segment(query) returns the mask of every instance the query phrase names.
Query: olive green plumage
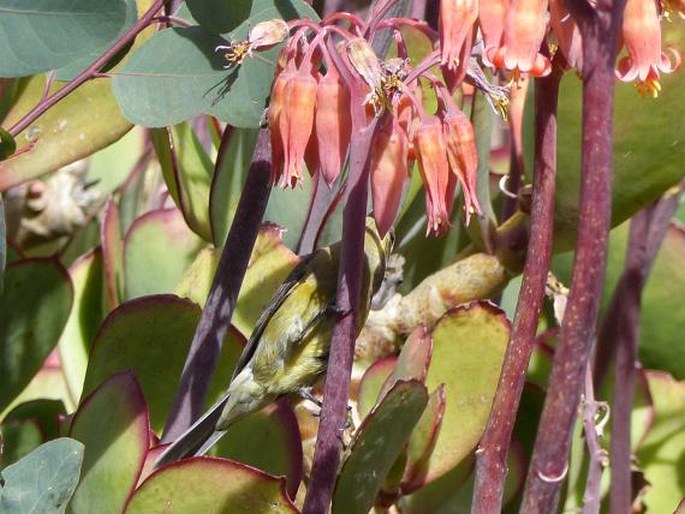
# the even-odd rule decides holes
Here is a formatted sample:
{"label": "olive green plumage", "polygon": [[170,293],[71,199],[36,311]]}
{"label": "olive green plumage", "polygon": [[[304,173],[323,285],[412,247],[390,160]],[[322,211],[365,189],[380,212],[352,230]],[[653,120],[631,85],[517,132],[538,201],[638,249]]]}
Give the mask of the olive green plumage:
{"label": "olive green plumage", "polygon": [[[320,249],[302,259],[279,288],[260,317],[239,361],[228,389],[218,402],[165,451],[155,465],[159,466],[192,455],[200,455],[206,452],[235,420],[258,410],[282,395],[298,392],[316,383],[326,370],[332,330],[337,314],[335,304],[340,252],[340,242],[331,246]],[[379,288],[384,276],[386,261],[392,246],[392,236],[380,238],[374,221],[369,218],[366,223],[363,271],[358,332],[366,319],[373,294]]]}

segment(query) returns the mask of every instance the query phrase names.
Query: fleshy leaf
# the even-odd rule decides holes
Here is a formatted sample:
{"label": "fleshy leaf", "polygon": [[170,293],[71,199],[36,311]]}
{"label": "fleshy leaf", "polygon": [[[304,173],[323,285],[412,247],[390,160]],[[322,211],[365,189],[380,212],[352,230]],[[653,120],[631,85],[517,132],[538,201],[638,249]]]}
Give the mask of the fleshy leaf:
{"label": "fleshy leaf", "polygon": [[72,421],[70,436],[82,442],[85,446],[82,478],[74,494],[71,504],[71,510],[74,514],[100,512],[121,512],[136,483],[150,444],[148,414],[142,391],[133,374],[128,372],[112,376],[82,402]]}
{"label": "fleshy leaf", "polygon": [[[157,433],[161,432],[176,392],[186,355],[200,316],[200,309],[189,301],[170,295],[160,295],[140,298],[124,303],[105,319],[93,344],[82,394],[87,395],[109,376],[120,371],[132,370],[139,381],[149,407],[151,426]],[[229,331],[214,378],[209,401],[213,401],[228,384],[236,361],[242,350],[242,341],[238,340],[234,331]]]}
{"label": "fleshy leaf", "polygon": [[414,379],[420,382],[424,382],[431,358],[433,346],[430,332],[424,326],[419,326],[408,336],[396,361],[395,368],[384,384],[379,394],[379,399],[381,399],[397,380],[410,380]]}
{"label": "fleshy leaf", "polygon": [[0,76],[7,77],[25,76],[56,69],[89,53],[92,47],[105,47],[118,36],[126,20],[126,3],[122,0],[53,0],[49,2],[34,2],[28,3],[15,0],[1,0],[0,5],[2,16],[0,22],[3,44],[3,59],[0,65]]}
{"label": "fleshy leaf", "polygon": [[104,209],[100,234],[103,266],[105,295],[108,310],[116,308],[120,303],[124,295],[124,258],[123,239],[121,227],[121,221],[118,207],[114,200],[110,198]]}
{"label": "fleshy leaf", "polygon": [[297,420],[286,398],[270,405],[260,411],[238,421],[233,425],[217,445],[216,454],[254,467],[275,476],[285,476],[287,492],[291,498],[295,498],[302,475],[302,445]]}
{"label": "fleshy leaf", "polygon": [[57,438],[60,433],[60,418],[66,415],[65,407],[63,402],[58,400],[40,399],[25,402],[18,405],[7,414],[3,421],[34,421],[41,432],[41,442]]}
{"label": "fleshy leaf", "polygon": [[491,303],[480,301],[454,308],[444,315],[433,330],[433,354],[426,381],[427,388],[433,389],[445,383],[446,407],[442,425],[429,465],[426,481],[434,480],[456,466],[475,448],[485,428],[498,382],[509,334],[509,324],[503,312]]}
{"label": "fleshy leaf", "polygon": [[0,161],[4,160],[10,156],[13,155],[16,150],[16,141],[8,131],[4,129],[0,128]]}
{"label": "fleshy leaf", "polygon": [[210,186],[213,170],[213,164],[189,122],[185,122],[174,126],[152,130],[152,139],[162,170],[168,188],[177,206],[183,214],[187,224],[194,232],[207,241],[212,240],[209,216],[209,207]]}
{"label": "fleshy leaf", "polygon": [[187,268],[191,265],[203,243],[199,237],[189,230],[180,211],[174,208],[152,211],[138,218],[132,225],[126,235],[124,243],[125,284],[127,299],[153,294],[172,292],[181,279]]}
{"label": "fleshy leaf", "polygon": [[[17,462],[39,446],[44,440],[39,426],[36,420],[31,419],[23,420],[6,420],[0,425],[0,432],[2,443],[2,452],[0,455],[0,470]],[[2,503],[0,500],[0,507]]]}
{"label": "fleshy leaf", "polygon": [[334,490],[332,513],[366,513],[371,509],[382,486],[391,469],[403,451],[409,437],[424,409],[428,400],[428,394],[424,385],[416,381],[397,381],[384,398],[365,419],[359,429],[350,449],[350,454],[343,464]]}
{"label": "fleshy leaf", "polygon": [[183,460],[157,470],[137,489],[126,508],[125,514],[147,514],[157,510],[164,505],[166,514],[184,514],[189,513],[218,514],[229,512],[233,514],[252,514],[260,512],[267,512],[275,514],[294,514],[298,512],[285,493],[285,483],[283,479],[277,479],[255,469],[229,460],[203,457],[196,457]]}
{"label": "fleshy leaf", "polygon": [[387,357],[373,363],[366,371],[361,379],[358,391],[358,409],[360,417],[364,419],[378,401],[381,389],[388,378],[392,373],[395,367],[397,361],[397,357]]}
{"label": "fleshy leaf", "polygon": [[103,316],[103,266],[101,249],[97,249],[85,255],[70,267],[69,272],[74,289],[74,304],[64,329],[58,343],[63,372],[71,394],[72,399],[80,397],[87,366],[90,349]]}
{"label": "fleshy leaf", "polygon": [[7,406],[29,383],[57,343],[59,337],[67,321],[73,300],[73,290],[67,271],[54,259],[30,259],[13,263],[7,267],[4,279],[4,289],[0,298],[0,380],[0,411],[4,410]]}
{"label": "fleshy leaf", "polygon": [[18,462],[2,470],[1,474],[4,484],[0,490],[0,511],[8,513],[20,513],[39,512],[43,514],[61,514],[73,493],[78,481],[85,447],[79,442],[68,438],[61,438],[45,443]]}

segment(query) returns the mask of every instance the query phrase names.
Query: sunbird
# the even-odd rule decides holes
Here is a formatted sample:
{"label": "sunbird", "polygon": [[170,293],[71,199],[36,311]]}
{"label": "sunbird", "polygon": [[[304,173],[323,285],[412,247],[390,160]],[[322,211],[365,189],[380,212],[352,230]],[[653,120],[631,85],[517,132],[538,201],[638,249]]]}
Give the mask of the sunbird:
{"label": "sunbird", "polygon": [[[254,329],[238,361],[228,388],[218,401],[184,433],[166,449],[156,462],[156,467],[193,455],[202,455],[208,451],[235,421],[260,409],[283,395],[298,393],[306,398],[311,398],[308,391],[326,372],[333,325],[339,312],[335,305],[341,246],[339,242],[303,257],[276,292],[258,319]],[[383,281],[387,260],[392,249],[393,239],[392,233],[380,238],[374,219],[367,218],[364,242],[364,258],[357,335],[366,320],[373,296]]]}

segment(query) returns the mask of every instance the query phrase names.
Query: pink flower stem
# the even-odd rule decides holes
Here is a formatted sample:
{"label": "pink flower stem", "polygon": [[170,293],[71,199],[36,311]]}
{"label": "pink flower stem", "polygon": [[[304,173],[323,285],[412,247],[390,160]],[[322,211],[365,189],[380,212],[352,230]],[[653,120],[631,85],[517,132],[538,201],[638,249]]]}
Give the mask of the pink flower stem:
{"label": "pink flower stem", "polygon": [[548,77],[536,79],[535,92],[535,132],[536,136],[532,199],[530,236],[519,298],[501,375],[487,427],[477,452],[476,477],[472,509],[473,514],[500,512],[506,472],[506,459],[531,354],[535,346],[535,338],[551,256],[552,245],[556,164],[557,110],[559,85],[563,74],[562,69],[556,66]]}
{"label": "pink flower stem", "polygon": [[541,416],[522,501],[521,512],[546,513],[555,511],[567,471],[571,437],[580,398],[583,375],[591,353],[605,273],[608,236],[611,219],[611,200],[614,69],[617,36],[626,0],[600,0],[594,8],[585,0],[568,0],[567,5],[580,29],[583,39],[583,118],[580,197],[577,244],[569,297],[553,362],[546,399]]}
{"label": "pink flower stem", "polygon": [[54,105],[92,78],[96,77],[101,68],[107,64],[114,56],[131,42],[135,37],[152,23],[156,14],[164,5],[164,0],[155,0],[149,9],[135,24],[108,49],[89,66],[64,86],[48,97],[43,99],[32,109],[10,128],[9,132],[15,137]]}

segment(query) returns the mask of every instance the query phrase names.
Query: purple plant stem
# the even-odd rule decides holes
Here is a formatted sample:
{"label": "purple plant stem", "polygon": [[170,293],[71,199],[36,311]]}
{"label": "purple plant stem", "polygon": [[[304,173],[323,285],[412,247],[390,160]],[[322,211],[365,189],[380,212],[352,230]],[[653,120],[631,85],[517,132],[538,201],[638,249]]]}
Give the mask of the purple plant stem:
{"label": "purple plant stem", "polygon": [[166,443],[174,440],[187,429],[202,412],[211,379],[214,373],[223,342],[229,328],[232,314],[269,197],[271,176],[271,151],[269,129],[261,129],[258,134],[252,159],[244,188],[220,258],[210,291],[184,365],[179,387],[165,427],[162,442]]}
{"label": "purple plant stem", "polygon": [[600,344],[614,346],[616,353],[615,382],[613,391],[612,414],[611,462],[610,513],[615,514],[622,514],[631,510],[632,496],[631,485],[631,414],[633,405],[638,342],[639,336],[642,291],[657,253],[678,203],[678,194],[672,194],[650,205],[635,215],[631,221],[625,268],[614,293],[611,306],[618,311],[618,319],[611,332],[602,332],[606,339],[600,339]]}
{"label": "purple plant stem", "polygon": [[42,100],[8,130],[15,137],[50,108],[92,78],[96,77],[100,69],[151,23],[156,14],[164,5],[164,0],[156,0],[140,19],[108,49],[89,66],[63,87],[50,96]]}
{"label": "purple plant stem", "polygon": [[596,418],[598,410],[598,405],[595,399],[591,365],[587,364],[585,373],[584,396],[583,417],[582,415],[584,435],[588,449],[590,460],[588,467],[588,473],[584,496],[583,514],[598,514],[600,510],[601,496],[601,481],[604,464],[604,452],[599,443],[598,432],[596,426]]}
{"label": "purple plant stem", "polygon": [[527,478],[521,509],[525,513],[550,513],[555,511],[561,487],[568,469],[568,458],[572,433],[581,391],[582,378],[590,356],[605,273],[608,233],[610,229],[614,76],[617,34],[620,27],[625,0],[600,0],[594,8],[584,0],[568,0],[566,4],[579,27],[583,38],[584,82],[583,87],[581,180],[577,244],[569,297],[552,368],[546,399],[541,417]]}
{"label": "purple plant stem", "polygon": [[324,223],[327,221],[327,214],[337,195],[337,188],[329,187],[321,173],[317,172],[313,178],[315,185],[306,220],[300,239],[298,246],[298,254],[302,255],[310,253],[314,250],[318,236]]}
{"label": "purple plant stem", "polygon": [[535,95],[536,114],[535,121],[536,146],[533,182],[530,237],[520,293],[503,367],[487,427],[477,452],[476,479],[471,513],[486,514],[500,512],[506,471],[506,458],[530,357],[535,345],[535,336],[544,294],[552,247],[556,160],[557,109],[558,93],[562,70],[555,66],[552,73],[547,77],[536,80]]}

